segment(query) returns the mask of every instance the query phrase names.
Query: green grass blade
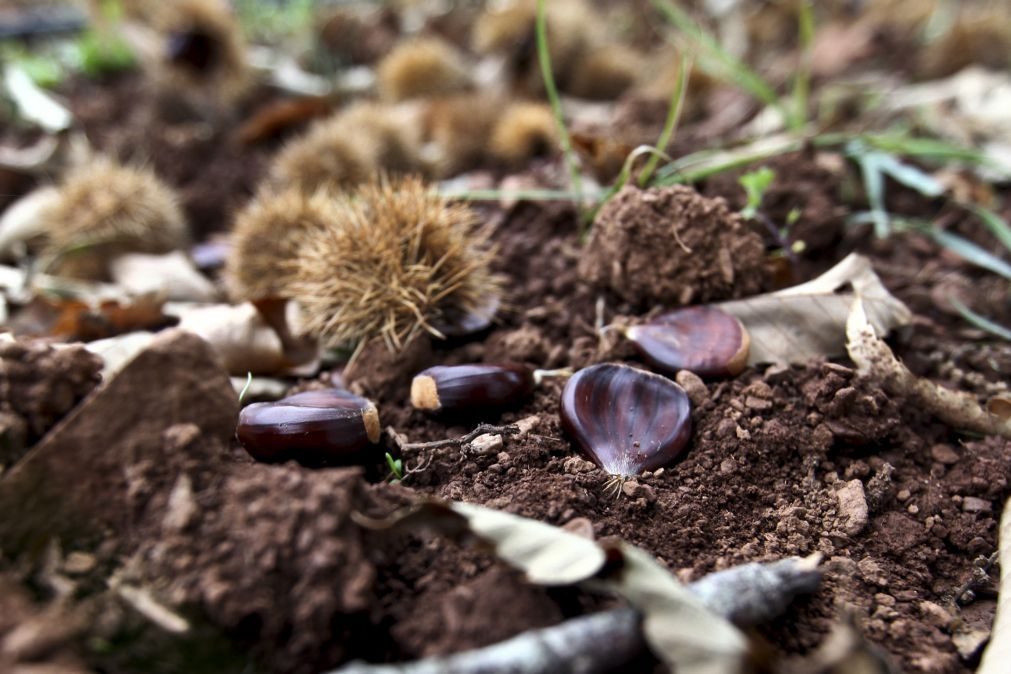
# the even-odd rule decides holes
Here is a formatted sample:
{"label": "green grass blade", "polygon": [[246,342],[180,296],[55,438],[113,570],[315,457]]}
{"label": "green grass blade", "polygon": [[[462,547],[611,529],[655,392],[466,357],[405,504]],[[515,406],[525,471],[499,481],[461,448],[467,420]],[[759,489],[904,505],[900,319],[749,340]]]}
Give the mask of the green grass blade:
{"label": "green grass blade", "polygon": [[945,190],[944,186],[932,176],[911,165],[902,162],[891,154],[880,152],[875,152],[877,165],[880,171],[924,196],[934,198],[942,195]]}
{"label": "green grass blade", "polygon": [[655,170],[661,156],[666,157],[663,152],[673,138],[679,122],[687,90],[687,85],[692,65],[690,58],[684,56],[680,62],[675,89],[672,94],[664,125],[656,146],[657,153],[652,154],[639,178],[639,186],[647,185]]}
{"label": "green grass blade", "polygon": [[993,254],[974,243],[958,235],[933,227],[926,231],[937,243],[967,261],[977,266],[990,271],[1011,280],[1011,264]]}
{"label": "green grass blade", "polygon": [[790,128],[797,130],[801,129],[805,126],[808,115],[814,33],[815,29],[814,13],[811,0],[801,0],[798,4],[798,47],[800,55],[792,91],[793,109],[789,123]]}
{"label": "green grass blade", "polygon": [[967,208],[976,214],[983,222],[988,229],[1000,242],[1006,249],[1011,250],[1011,227],[998,214],[991,210],[982,206],[976,205],[968,205]]}
{"label": "green grass blade", "polygon": [[247,378],[246,382],[244,386],[239,394],[238,399],[241,404],[251,385],[253,378],[251,372],[247,372]]}
{"label": "green grass blade", "polygon": [[[724,49],[715,38],[705,32],[689,15],[668,0],[652,0],[652,4],[658,9],[669,22],[685,35],[703,58],[704,69],[731,82],[765,104],[773,107],[780,112],[785,122],[790,123],[790,113],[784,108],[773,86],[756,72]],[[706,62],[716,64],[707,67]]]}
{"label": "green grass blade", "polygon": [[1011,341],[1011,330],[976,312],[971,309],[954,297],[949,297],[948,299],[952,307],[969,323],[978,328],[1003,339],[1007,341]]}
{"label": "green grass blade", "polygon": [[547,17],[546,0],[538,0],[536,22],[536,38],[538,58],[546,92],[555,117],[564,156],[570,177],[570,187],[579,196],[582,192],[582,183],[578,164],[565,121],[560,98],[553,74],[547,32]]}

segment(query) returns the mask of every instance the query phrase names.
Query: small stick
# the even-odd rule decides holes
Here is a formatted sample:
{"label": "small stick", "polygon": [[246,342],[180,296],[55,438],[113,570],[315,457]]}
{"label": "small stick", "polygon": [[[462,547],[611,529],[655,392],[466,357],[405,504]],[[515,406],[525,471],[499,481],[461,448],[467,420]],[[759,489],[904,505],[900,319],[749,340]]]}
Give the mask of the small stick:
{"label": "small stick", "polygon": [[[458,438],[440,440],[428,442],[417,442],[413,443],[399,442],[401,450],[419,451],[439,449],[447,447],[460,447],[485,434],[511,435],[520,433],[520,429],[515,425],[510,424],[501,426],[482,423],[468,433]],[[403,436],[394,436],[400,438]]]}
{"label": "small stick", "polygon": [[[482,648],[451,655],[398,664],[372,665],[365,663],[352,663],[328,674],[482,674],[488,672],[508,672],[512,674],[597,674],[614,670],[630,661],[647,647],[640,629],[640,616],[634,609],[624,607],[572,619],[554,626],[525,632],[511,639]],[[741,625],[751,625],[766,621],[781,613],[797,595],[816,591],[822,576],[817,567],[821,556],[816,554],[806,558],[789,558],[770,563],[747,563],[707,576],[687,586],[710,610]]]}

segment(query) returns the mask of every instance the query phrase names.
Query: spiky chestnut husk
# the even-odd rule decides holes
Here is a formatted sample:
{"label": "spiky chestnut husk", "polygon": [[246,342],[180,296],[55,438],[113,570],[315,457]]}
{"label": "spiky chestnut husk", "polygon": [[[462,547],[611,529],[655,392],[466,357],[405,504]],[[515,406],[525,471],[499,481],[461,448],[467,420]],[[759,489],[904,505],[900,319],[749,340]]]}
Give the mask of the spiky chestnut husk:
{"label": "spiky chestnut husk", "polygon": [[[485,11],[475,22],[472,34],[472,46],[477,53],[505,55],[514,86],[523,94],[534,95],[543,94],[543,80],[536,51],[535,29],[537,10],[536,0],[517,0]],[[601,21],[592,6],[581,0],[552,0],[547,6],[547,27],[549,52],[555,79],[564,91],[578,63],[590,45],[598,43],[604,31]]]}
{"label": "spiky chestnut husk", "polygon": [[646,60],[640,52],[628,46],[618,43],[610,43],[589,50],[585,57],[579,60],[575,65],[568,91],[571,95],[592,100],[614,100],[635,84],[639,79],[646,66]]}
{"label": "spiky chestnut husk", "polygon": [[533,370],[522,365],[467,364],[454,366],[437,366],[426,369],[414,377],[411,388],[411,405],[417,409],[433,412],[475,409],[496,409],[516,404],[529,396],[535,385]]}
{"label": "spiky chestnut husk", "polygon": [[411,99],[460,93],[471,87],[472,81],[462,56],[452,45],[438,38],[420,38],[402,43],[380,61],[377,67],[377,89],[384,100],[397,102]]}
{"label": "spiky chestnut husk", "polygon": [[747,365],[751,338],[743,325],[737,318],[717,308],[709,306],[696,306],[664,313],[647,322],[627,328],[625,335],[634,345],[642,357],[653,367],[671,376],[682,370],[687,370],[703,378],[730,377],[739,374]]}
{"label": "spiky chestnut husk", "polygon": [[348,345],[381,337],[392,351],[423,330],[441,338],[436,325],[448,317],[479,313],[491,305],[487,298],[499,293],[500,281],[489,269],[496,252],[489,244],[487,228],[479,228],[476,214],[467,205],[445,201],[422,179],[412,177],[400,179],[383,178],[351,192],[341,206],[341,216],[333,226],[308,236],[294,267],[291,296],[301,306],[303,329],[329,346]]}
{"label": "spiky chestnut husk", "polygon": [[417,172],[420,166],[419,153],[420,125],[410,111],[375,103],[356,103],[328,118],[315,123],[307,133],[291,141],[275,158],[270,169],[271,184],[287,187],[291,186],[310,192],[321,188],[339,190],[371,180],[380,172],[395,174]]}
{"label": "spiky chestnut husk", "polygon": [[676,459],[685,449],[691,434],[690,402],[686,393],[680,386],[660,375],[623,365],[610,363],[595,365],[578,371],[566,384],[561,397],[560,414],[563,429],[572,437],[580,451],[592,461],[610,474],[621,477],[638,475],[644,471],[657,469]]}
{"label": "spiky chestnut husk", "polygon": [[264,189],[237,214],[225,268],[225,281],[231,297],[236,300],[254,300],[275,297],[287,297],[293,262],[301,250],[307,233],[324,230],[338,222],[341,216],[340,198],[324,190],[308,194],[297,188],[279,190]]}
{"label": "spiky chestnut husk", "polygon": [[530,102],[521,102],[509,106],[495,124],[490,141],[491,154],[497,159],[508,165],[520,165],[533,158],[547,156],[555,152],[558,146],[558,132],[556,120],[550,107],[546,104]]}
{"label": "spiky chestnut husk", "polygon": [[240,414],[236,435],[243,447],[257,460],[269,462],[294,459],[307,463],[357,463],[363,458],[365,450],[377,444],[380,438],[380,423],[376,406],[369,400],[339,389],[308,391],[290,396],[275,402],[255,403],[244,408]]}
{"label": "spiky chestnut husk", "polygon": [[338,190],[365,182],[375,175],[378,168],[373,160],[368,146],[358,142],[339,121],[339,115],[315,123],[305,134],[292,140],[281,149],[273,160],[269,169],[269,182],[277,188],[294,188],[309,193],[322,189]]}
{"label": "spiky chestnut husk", "polygon": [[200,96],[227,103],[233,101],[247,91],[252,80],[245,51],[245,44],[239,24],[227,3],[219,0],[178,0],[174,2],[161,3],[155,13],[155,25],[164,39],[158,61],[154,62],[156,79],[163,90],[181,93],[196,93]]}
{"label": "spiky chestnut husk", "polygon": [[486,161],[489,140],[502,108],[502,100],[487,94],[464,94],[434,99],[424,105],[422,120],[425,140],[433,144],[438,152],[432,169],[438,176],[451,176],[473,169]]}
{"label": "spiky chestnut husk", "polygon": [[108,263],[118,255],[130,252],[161,253],[183,248],[188,244],[189,238],[184,216],[175,193],[150,170],[123,165],[104,157],[98,157],[72,170],[58,187],[59,197],[43,213],[46,235],[42,256],[51,261],[49,270],[61,275],[92,279],[108,279]]}

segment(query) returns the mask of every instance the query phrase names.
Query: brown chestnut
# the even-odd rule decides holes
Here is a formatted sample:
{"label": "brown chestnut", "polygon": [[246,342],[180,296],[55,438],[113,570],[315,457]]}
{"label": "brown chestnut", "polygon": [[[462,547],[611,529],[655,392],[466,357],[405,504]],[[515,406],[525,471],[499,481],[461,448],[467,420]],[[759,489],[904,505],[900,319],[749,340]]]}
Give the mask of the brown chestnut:
{"label": "brown chestnut", "polygon": [[303,392],[272,402],[250,404],[241,411],[236,435],[243,447],[256,459],[262,461],[281,461],[292,459],[308,463],[357,463],[362,459],[364,450],[379,442],[380,424],[377,409],[371,401],[338,388]]}
{"label": "brown chestnut", "polygon": [[612,475],[624,477],[637,475],[647,470],[654,470],[671,462],[684,451],[691,433],[690,399],[681,387],[664,376],[624,365],[607,363],[592,366],[579,371],[569,379],[562,392],[560,414],[563,429],[572,437],[580,451],[596,464]]}
{"label": "brown chestnut", "polygon": [[455,411],[459,410],[506,407],[520,402],[530,395],[535,385],[534,370],[520,365],[466,364],[453,366],[437,366],[426,369],[414,377],[411,388],[411,405],[417,409],[428,411]]}
{"label": "brown chestnut", "polygon": [[694,306],[662,314],[647,322],[627,329],[624,334],[634,345],[644,360],[661,372],[672,375],[681,370],[688,370],[703,378],[727,377],[739,374],[747,366],[750,344],[748,332],[737,318],[719,309],[709,306]]}

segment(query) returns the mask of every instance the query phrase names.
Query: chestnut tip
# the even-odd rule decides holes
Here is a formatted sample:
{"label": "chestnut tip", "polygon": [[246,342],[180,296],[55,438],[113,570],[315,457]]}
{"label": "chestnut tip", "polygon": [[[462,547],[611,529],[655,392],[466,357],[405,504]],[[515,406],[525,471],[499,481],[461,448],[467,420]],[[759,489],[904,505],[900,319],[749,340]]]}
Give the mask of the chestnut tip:
{"label": "chestnut tip", "polygon": [[413,407],[420,410],[431,411],[437,411],[442,408],[438,393],[436,381],[431,375],[423,374],[418,374],[412,381],[410,395],[410,402]]}
{"label": "chestnut tip", "polygon": [[373,404],[370,400],[366,407],[362,409],[362,418],[364,426],[366,430],[366,436],[371,444],[378,444],[380,439],[381,429],[378,410],[374,403]]}

